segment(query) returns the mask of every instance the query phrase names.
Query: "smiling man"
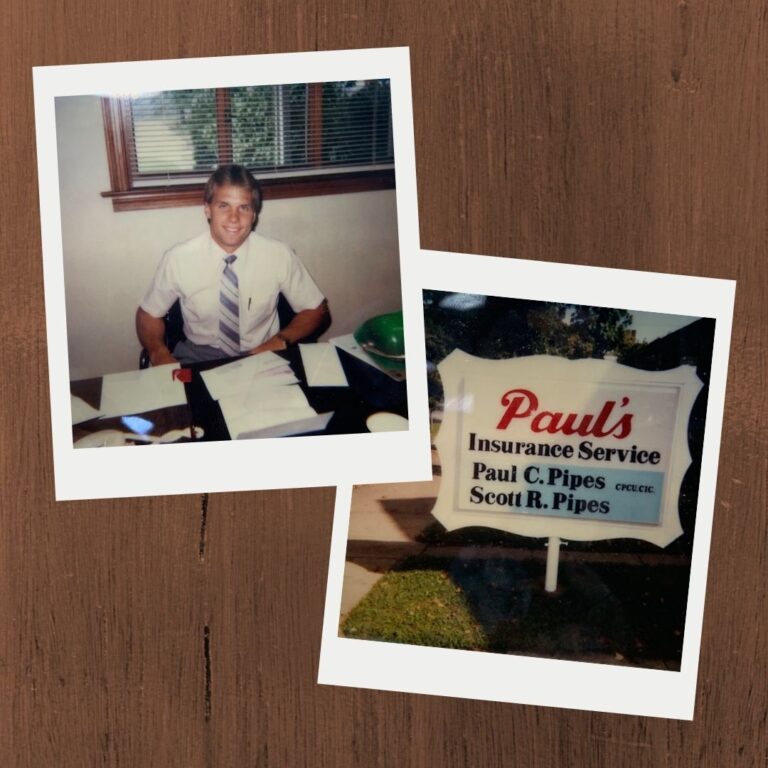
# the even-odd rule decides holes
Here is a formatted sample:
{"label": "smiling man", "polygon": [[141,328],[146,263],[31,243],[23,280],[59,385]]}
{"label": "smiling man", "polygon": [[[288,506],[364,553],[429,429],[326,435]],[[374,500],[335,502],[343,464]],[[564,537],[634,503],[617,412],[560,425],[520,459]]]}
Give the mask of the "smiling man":
{"label": "smiling man", "polygon": [[[152,283],[137,312],[136,320],[137,334],[153,365],[176,362],[191,363],[287,348],[315,332],[327,319],[327,302],[302,263],[287,245],[254,233],[261,205],[261,193],[258,183],[244,166],[224,165],[216,169],[207,182],[204,194],[204,210],[209,226],[208,231],[167,251],[160,263]],[[165,343],[165,315],[176,300],[180,301],[186,339],[170,350]],[[281,292],[296,314],[290,323],[281,330],[276,305]]]}

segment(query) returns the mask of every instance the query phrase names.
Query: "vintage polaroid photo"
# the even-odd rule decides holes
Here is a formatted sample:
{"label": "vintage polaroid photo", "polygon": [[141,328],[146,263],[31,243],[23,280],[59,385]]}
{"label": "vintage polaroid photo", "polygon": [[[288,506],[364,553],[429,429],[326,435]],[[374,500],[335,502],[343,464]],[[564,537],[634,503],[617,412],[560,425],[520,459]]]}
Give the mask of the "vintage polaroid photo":
{"label": "vintage polaroid photo", "polygon": [[419,263],[431,428],[432,481],[340,486],[337,493],[319,676],[320,683],[686,719],[693,713],[735,286],[732,281],[423,251]]}
{"label": "vintage polaroid photo", "polygon": [[420,297],[408,267],[419,250],[409,49],[392,48],[35,68],[34,83],[56,498],[70,499],[326,485],[347,481],[377,482],[430,477],[427,397]]}

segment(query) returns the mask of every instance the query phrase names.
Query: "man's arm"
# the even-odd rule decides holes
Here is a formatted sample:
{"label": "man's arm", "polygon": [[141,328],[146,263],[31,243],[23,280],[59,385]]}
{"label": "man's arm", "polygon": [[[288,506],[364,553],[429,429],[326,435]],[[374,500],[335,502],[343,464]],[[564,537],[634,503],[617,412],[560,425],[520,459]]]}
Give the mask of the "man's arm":
{"label": "man's arm", "polygon": [[136,329],[139,340],[148,353],[153,366],[171,363],[177,363],[176,359],[165,344],[165,320],[161,318],[155,318],[139,307],[136,314]]}
{"label": "man's arm", "polygon": [[327,300],[324,300],[318,307],[298,312],[287,326],[277,334],[250,351],[249,354],[256,354],[267,351],[277,351],[285,349],[291,344],[295,344],[315,332],[324,324],[328,323],[330,314],[328,308]]}

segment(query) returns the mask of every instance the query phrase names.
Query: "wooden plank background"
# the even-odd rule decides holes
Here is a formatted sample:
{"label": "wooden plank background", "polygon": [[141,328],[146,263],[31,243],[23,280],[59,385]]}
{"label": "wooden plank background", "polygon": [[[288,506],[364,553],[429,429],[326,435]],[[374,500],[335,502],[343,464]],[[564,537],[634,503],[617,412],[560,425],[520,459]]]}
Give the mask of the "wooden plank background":
{"label": "wooden plank background", "polygon": [[[2,373],[0,511],[0,764],[10,766],[558,766],[763,766],[766,762],[766,584],[766,251],[768,227],[767,7],[764,1],[652,0],[645,2],[529,0],[281,2],[146,0],[112,4],[95,0],[12,0],[4,5],[0,73],[3,183],[0,187],[4,369]],[[421,240],[426,248],[733,278],[739,280],[695,719],[693,723],[318,686],[316,678],[333,501],[333,489],[210,495],[204,548],[200,554],[201,500],[198,496],[54,503],[31,76],[33,65],[385,46],[411,46]]]}

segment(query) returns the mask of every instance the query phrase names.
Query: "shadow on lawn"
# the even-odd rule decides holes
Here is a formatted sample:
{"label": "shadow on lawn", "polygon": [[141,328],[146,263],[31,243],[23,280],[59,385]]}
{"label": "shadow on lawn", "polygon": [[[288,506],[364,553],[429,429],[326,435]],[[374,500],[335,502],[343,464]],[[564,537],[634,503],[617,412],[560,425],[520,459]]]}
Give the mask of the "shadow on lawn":
{"label": "shadow on lawn", "polygon": [[463,592],[470,610],[487,637],[487,651],[676,670],[680,669],[689,570],[687,566],[671,565],[639,566],[633,563],[599,562],[589,563],[561,562],[557,592],[548,594],[544,589],[544,565],[541,561],[483,557],[478,548],[467,547],[455,558],[442,560],[414,558],[402,563],[398,570],[422,569],[443,569]]}

